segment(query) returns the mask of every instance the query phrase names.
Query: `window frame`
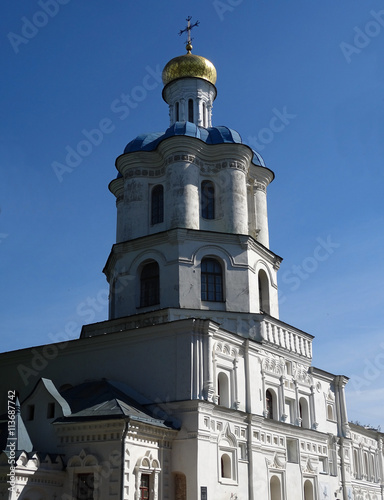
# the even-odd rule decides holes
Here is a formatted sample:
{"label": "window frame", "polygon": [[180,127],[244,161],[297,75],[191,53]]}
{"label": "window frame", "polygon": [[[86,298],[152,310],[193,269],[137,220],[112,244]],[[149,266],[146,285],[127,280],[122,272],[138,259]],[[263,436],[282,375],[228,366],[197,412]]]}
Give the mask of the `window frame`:
{"label": "window frame", "polygon": [[[212,302],[221,303],[225,302],[224,291],[224,276],[222,263],[216,258],[207,256],[207,257],[202,258],[200,265],[201,287],[201,300],[204,302]],[[208,269],[209,264],[215,265],[213,270]]]}
{"label": "window frame", "polygon": [[164,221],[164,187],[161,183],[156,185],[151,188],[151,226],[163,223]]}
{"label": "window frame", "polygon": [[[142,265],[140,272],[140,288],[139,307],[141,308],[153,306],[160,304],[160,268],[158,263],[154,259]],[[142,276],[151,266],[156,267],[157,273],[149,274],[149,276]]]}

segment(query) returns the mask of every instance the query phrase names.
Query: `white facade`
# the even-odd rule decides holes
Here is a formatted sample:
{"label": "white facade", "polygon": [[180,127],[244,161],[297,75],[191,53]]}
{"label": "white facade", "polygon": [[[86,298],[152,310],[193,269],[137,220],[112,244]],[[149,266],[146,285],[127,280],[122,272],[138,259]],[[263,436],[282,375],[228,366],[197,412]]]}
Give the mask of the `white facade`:
{"label": "white facade", "polygon": [[[266,191],[274,176],[259,157],[229,129],[211,127],[211,108],[217,91],[211,82],[193,75],[193,64],[189,74],[167,81],[163,94],[170,107],[171,126],[165,134],[132,141],[115,163],[120,175],[109,184],[117,204],[117,237],[104,270],[110,286],[109,320],[83,327],[80,339],[2,354],[0,386],[4,396],[11,387],[11,407],[2,407],[5,416],[0,425],[0,441],[5,451],[0,457],[0,499],[46,500],[50,499],[183,500],[276,500],[383,499],[384,475],[382,433],[349,423],[344,390],[348,378],[312,367],[312,336],[279,320],[277,276],[281,258],[269,249]],[[193,100],[193,121],[187,122],[188,114]]]}

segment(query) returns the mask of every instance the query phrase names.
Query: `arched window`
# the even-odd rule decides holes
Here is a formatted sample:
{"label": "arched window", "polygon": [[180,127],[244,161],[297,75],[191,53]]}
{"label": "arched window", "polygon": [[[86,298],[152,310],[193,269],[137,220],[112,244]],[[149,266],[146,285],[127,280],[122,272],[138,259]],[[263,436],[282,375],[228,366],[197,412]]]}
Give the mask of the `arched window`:
{"label": "arched window", "polygon": [[306,480],[304,483],[304,500],[314,500],[314,491],[312,482],[310,480]]}
{"label": "arched window", "polygon": [[222,268],[220,264],[216,259],[210,258],[204,258],[201,263],[201,300],[206,301],[223,302],[223,287]]}
{"label": "arched window", "polygon": [[307,400],[304,398],[300,398],[299,403],[299,407],[301,422],[301,426],[304,428],[310,428],[309,408]]}
{"label": "arched window", "polygon": [[218,404],[222,406],[229,407],[230,407],[230,399],[229,382],[228,377],[225,373],[221,372],[220,372],[218,376],[217,384],[218,388]]}
{"label": "arched window", "polygon": [[152,189],[151,198],[151,225],[157,224],[163,222],[164,216],[164,190],[162,185],[157,185]]}
{"label": "arched window", "polygon": [[270,481],[270,496],[271,500],[281,500],[281,490],[280,479],[276,476],[272,476],[272,477]]}
{"label": "arched window", "polygon": [[327,419],[330,420],[334,420],[333,409],[332,405],[330,404],[328,404],[327,407]]}
{"label": "arched window", "polygon": [[231,473],[231,459],[229,455],[225,453],[221,455],[221,477],[224,478],[231,478],[232,474]]}
{"label": "arched window", "polygon": [[260,270],[258,275],[259,297],[259,307],[260,311],[265,313],[270,314],[270,310],[269,287],[269,282],[267,274],[264,270]]}
{"label": "arched window", "polygon": [[206,180],[202,182],[201,187],[201,205],[202,217],[206,219],[215,219],[215,193],[214,182]]}
{"label": "arched window", "polygon": [[180,107],[179,102],[176,102],[176,121],[179,121],[180,119]]}
{"label": "arched window", "polygon": [[267,418],[274,419],[274,407],[273,409],[274,404],[272,392],[269,390],[267,390],[266,393],[266,404]]}
{"label": "arched window", "polygon": [[194,121],[194,104],[192,99],[189,99],[188,102],[188,121],[193,123]]}
{"label": "arched window", "polygon": [[157,262],[150,262],[144,266],[141,272],[140,279],[140,306],[143,307],[159,304],[160,300],[160,295],[159,290],[160,286],[159,279],[159,267]]}

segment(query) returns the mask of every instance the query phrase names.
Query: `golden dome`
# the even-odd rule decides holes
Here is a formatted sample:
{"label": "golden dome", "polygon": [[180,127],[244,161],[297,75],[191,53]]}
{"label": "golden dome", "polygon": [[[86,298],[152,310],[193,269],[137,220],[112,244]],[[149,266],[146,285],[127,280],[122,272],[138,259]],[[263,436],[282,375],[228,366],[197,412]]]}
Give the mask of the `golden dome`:
{"label": "golden dome", "polygon": [[201,56],[195,55],[191,53],[192,46],[189,42],[187,45],[187,54],[180,56],[174,58],[167,63],[163,70],[162,79],[165,86],[172,81],[184,77],[192,77],[204,79],[214,85],[217,78],[216,70],[213,64],[207,59]]}

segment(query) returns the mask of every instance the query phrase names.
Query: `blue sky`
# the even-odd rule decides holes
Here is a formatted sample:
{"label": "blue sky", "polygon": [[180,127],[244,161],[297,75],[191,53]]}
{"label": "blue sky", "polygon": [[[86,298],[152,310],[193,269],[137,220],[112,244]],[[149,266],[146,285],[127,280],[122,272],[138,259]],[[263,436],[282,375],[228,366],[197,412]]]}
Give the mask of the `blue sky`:
{"label": "blue sky", "polygon": [[[154,2],[50,0],[18,1],[4,9],[0,21],[2,67],[0,141],[0,273],[0,351],[6,351],[78,336],[81,325],[107,318],[107,285],[102,270],[115,236],[115,202],[106,185],[116,176],[114,161],[129,141],[140,133],[167,129],[168,109],[161,97],[162,86],[158,80],[162,68],[173,57],[184,53],[184,37],[177,36],[189,14],[201,24],[193,33],[194,53],[210,58],[218,70],[217,95],[213,112],[213,125],[227,125],[239,131],[244,141],[257,149],[277,176],[268,191],[271,250],[285,258],[279,272],[280,319],[314,335],[314,366],[351,377],[347,392],[350,419],[377,426],[384,423],[383,221],[384,91],[384,2],[377,0],[363,2],[292,0],[207,0]],[[79,147],[82,152],[69,169],[59,174],[51,165],[65,164],[68,152]],[[282,115],[278,132],[271,129],[271,118]],[[122,94],[130,96],[131,106],[121,111]],[[83,141],[95,129],[92,147],[87,149]]]}

